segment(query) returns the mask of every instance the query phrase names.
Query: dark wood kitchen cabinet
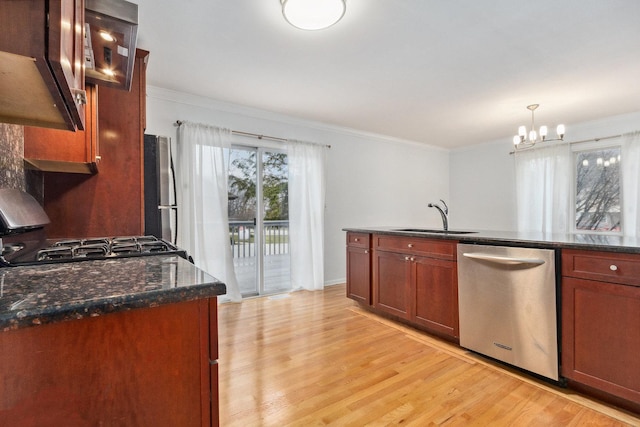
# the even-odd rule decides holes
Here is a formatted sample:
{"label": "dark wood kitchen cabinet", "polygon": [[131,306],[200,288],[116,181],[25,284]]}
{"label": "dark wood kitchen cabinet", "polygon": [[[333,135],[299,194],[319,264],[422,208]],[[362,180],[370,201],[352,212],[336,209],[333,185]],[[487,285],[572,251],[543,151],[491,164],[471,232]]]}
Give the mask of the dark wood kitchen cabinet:
{"label": "dark wood kitchen cabinet", "polygon": [[357,233],[347,232],[347,279],[346,281],[347,297],[366,305],[372,305],[371,292],[371,260],[370,235],[365,233]]}
{"label": "dark wood kitchen cabinet", "polygon": [[398,317],[404,319],[409,320],[411,316],[410,307],[411,290],[412,286],[411,279],[411,275],[412,265],[411,256],[403,253],[391,252],[375,248],[373,258],[373,306],[378,310]]}
{"label": "dark wood kitchen cabinet", "polygon": [[454,341],[458,340],[458,317],[456,241],[373,234],[373,305],[375,309],[408,321],[440,336]]}
{"label": "dark wood kitchen cabinet", "polygon": [[98,88],[94,85],[86,85],[87,101],[85,108],[85,131],[79,130],[75,132],[26,126],[24,128],[24,156],[27,166],[36,170],[51,172],[63,172],[93,174],[98,172],[98,164],[100,159],[98,133]]}
{"label": "dark wood kitchen cabinet", "polygon": [[11,123],[69,130],[84,129],[85,114],[84,109],[84,0],[3,0],[0,9],[0,26],[2,33],[0,40],[0,86],[3,98],[0,108],[0,121]]}
{"label": "dark wood kitchen cabinet", "polygon": [[63,425],[68,426],[126,425],[149,426],[218,426],[218,376],[217,301],[216,297],[112,313],[105,315],[36,326],[0,333],[0,377],[4,381],[0,386],[0,425],[23,426]]}
{"label": "dark wood kitchen cabinet", "polygon": [[[412,321],[436,333],[456,339],[459,337],[458,318],[457,265],[456,261],[426,257],[415,257],[414,265],[415,287],[412,297]],[[455,252],[455,244],[453,247]]]}
{"label": "dark wood kitchen cabinet", "polygon": [[636,411],[640,409],[640,255],[564,249],[562,256],[562,375],[570,380],[570,385],[587,386],[587,390],[599,396],[601,391],[624,401],[613,401]]}
{"label": "dark wood kitchen cabinet", "polygon": [[98,173],[90,175],[48,172],[44,174],[44,209],[52,221],[46,228],[47,235],[52,238],[68,238],[99,237],[125,235],[140,235],[144,233],[143,140],[146,117],[146,68],[149,52],[137,49],[132,85],[129,91],[100,86],[97,101],[98,115],[97,138],[99,142],[101,159]]}

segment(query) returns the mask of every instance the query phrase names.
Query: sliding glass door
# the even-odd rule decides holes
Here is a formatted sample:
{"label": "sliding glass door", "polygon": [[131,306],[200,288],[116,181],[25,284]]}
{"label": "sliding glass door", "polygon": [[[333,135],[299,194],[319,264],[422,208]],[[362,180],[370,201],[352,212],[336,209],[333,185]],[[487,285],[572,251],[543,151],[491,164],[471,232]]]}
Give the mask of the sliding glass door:
{"label": "sliding glass door", "polygon": [[284,151],[262,148],[252,148],[237,146],[229,150],[228,181],[230,237],[237,279],[243,296],[251,296],[277,293],[290,289],[290,277],[288,203],[288,169],[287,156]]}

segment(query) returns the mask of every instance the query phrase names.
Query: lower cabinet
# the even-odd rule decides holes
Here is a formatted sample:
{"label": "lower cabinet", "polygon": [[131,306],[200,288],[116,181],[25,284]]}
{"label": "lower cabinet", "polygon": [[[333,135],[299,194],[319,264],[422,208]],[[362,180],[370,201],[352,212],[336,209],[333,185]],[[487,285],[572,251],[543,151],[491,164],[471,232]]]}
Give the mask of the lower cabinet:
{"label": "lower cabinet", "polygon": [[571,381],[625,400],[637,405],[634,409],[640,408],[640,274],[640,255],[568,250],[563,250],[562,261],[562,375]]}
{"label": "lower cabinet", "polygon": [[456,250],[457,242],[420,238],[380,235],[373,235],[373,272],[372,276],[373,306],[375,310],[392,315],[450,340],[457,341],[459,336]]}
{"label": "lower cabinet", "polygon": [[373,274],[373,305],[375,309],[408,320],[411,318],[411,311],[410,307],[412,282],[411,284],[411,271],[413,266],[410,255],[376,250],[374,251]]}
{"label": "lower cabinet", "polygon": [[371,284],[371,260],[370,239],[368,234],[360,233],[347,233],[347,297],[366,305],[372,305]]}
{"label": "lower cabinet", "polygon": [[455,338],[459,338],[458,317],[457,263],[453,261],[422,257],[416,257],[414,263],[415,281],[414,279],[415,292],[412,297],[412,321],[436,332]]}
{"label": "lower cabinet", "polygon": [[151,426],[218,426],[217,360],[218,355],[216,298],[212,298],[139,309],[9,331],[0,333],[0,426],[24,426],[61,425],[68,426],[128,425]]}

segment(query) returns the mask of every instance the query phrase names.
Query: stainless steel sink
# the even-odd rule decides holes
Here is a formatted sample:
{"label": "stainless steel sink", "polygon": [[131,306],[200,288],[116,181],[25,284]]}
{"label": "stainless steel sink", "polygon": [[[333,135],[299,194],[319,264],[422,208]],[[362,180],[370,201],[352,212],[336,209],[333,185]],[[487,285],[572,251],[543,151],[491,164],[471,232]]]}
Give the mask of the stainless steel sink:
{"label": "stainless steel sink", "polygon": [[405,228],[403,229],[395,229],[394,231],[414,232],[425,233],[449,234],[472,234],[478,232],[472,231],[447,230],[437,229],[432,229],[410,228]]}

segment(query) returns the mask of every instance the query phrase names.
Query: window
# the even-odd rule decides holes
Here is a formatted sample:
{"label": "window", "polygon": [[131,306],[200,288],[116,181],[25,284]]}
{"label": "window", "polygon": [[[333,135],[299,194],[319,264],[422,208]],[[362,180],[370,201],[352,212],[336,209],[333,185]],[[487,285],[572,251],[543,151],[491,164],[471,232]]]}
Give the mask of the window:
{"label": "window", "polygon": [[623,228],[621,188],[621,150],[619,146],[609,147],[575,152],[575,230],[582,232],[588,231],[598,232],[621,233]]}

